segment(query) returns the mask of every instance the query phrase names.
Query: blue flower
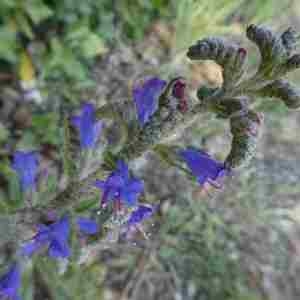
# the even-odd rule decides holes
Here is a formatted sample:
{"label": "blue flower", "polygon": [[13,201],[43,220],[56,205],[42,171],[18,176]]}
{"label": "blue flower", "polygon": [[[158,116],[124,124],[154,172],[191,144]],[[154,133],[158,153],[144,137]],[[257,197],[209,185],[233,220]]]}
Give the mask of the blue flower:
{"label": "blue flower", "polygon": [[3,275],[0,279],[0,299],[6,300],[21,300],[20,296],[18,294],[18,290],[20,286],[21,282],[21,276],[19,268],[17,264],[14,264],[7,273]]}
{"label": "blue flower", "polygon": [[27,151],[29,152],[21,151],[17,151],[14,153],[12,167],[16,172],[18,175],[23,192],[24,191],[30,188],[36,189],[35,188],[37,171],[38,169],[38,153],[34,151]]}
{"label": "blue flower", "polygon": [[141,126],[144,126],[149,120],[151,116],[155,113],[158,108],[158,102],[160,95],[161,95],[166,84],[166,81],[160,79],[156,77],[151,77],[140,85],[136,86],[133,90],[133,96],[137,111],[138,119]]}
{"label": "blue flower", "polygon": [[151,217],[154,211],[154,208],[149,206],[143,205],[139,205],[131,214],[128,219],[127,224],[130,226],[139,224],[145,220]]}
{"label": "blue flower", "polygon": [[99,231],[99,227],[96,221],[90,219],[85,217],[78,217],[77,220],[77,224],[81,233],[87,234],[90,235],[95,234]]}
{"label": "blue flower", "polygon": [[84,103],[81,107],[81,116],[73,116],[71,119],[71,123],[79,130],[81,149],[89,149],[94,148],[97,141],[101,133],[103,126],[103,121],[96,121],[95,116],[95,108],[93,104],[89,103]]}
{"label": "blue flower", "polygon": [[142,180],[137,179],[130,176],[128,167],[123,160],[119,160],[117,166],[117,168],[109,175],[105,181],[99,180],[95,181],[95,186],[99,188],[103,191],[102,205],[105,205],[108,201],[115,200],[120,200],[124,202],[129,206],[134,206],[136,203],[139,196],[144,190],[144,184]]}
{"label": "blue flower", "polygon": [[180,155],[184,161],[185,161],[192,173],[197,179],[200,185],[204,185],[207,182],[216,185],[216,181],[221,178],[228,174],[229,170],[225,168],[224,163],[215,160],[211,157],[204,151],[192,149],[190,148],[180,152]]}
{"label": "blue flower", "polygon": [[40,248],[48,246],[48,256],[56,258],[61,257],[65,258],[70,256],[70,250],[68,245],[69,227],[69,218],[66,216],[54,223],[47,226],[43,224],[38,224],[38,231],[31,241],[27,243],[22,247],[21,251],[23,255],[27,256],[31,256],[35,252],[39,250]]}

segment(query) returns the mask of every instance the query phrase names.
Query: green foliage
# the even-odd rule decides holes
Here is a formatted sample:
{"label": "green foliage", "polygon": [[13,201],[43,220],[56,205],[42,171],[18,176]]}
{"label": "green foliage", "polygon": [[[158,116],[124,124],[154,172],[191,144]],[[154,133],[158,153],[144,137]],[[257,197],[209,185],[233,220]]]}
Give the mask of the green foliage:
{"label": "green foliage", "polygon": [[100,264],[91,266],[83,270],[82,266],[70,263],[64,273],[64,261],[57,264],[52,260],[46,259],[35,258],[31,269],[30,271],[29,267],[24,277],[28,280],[25,283],[26,287],[23,291],[23,296],[25,300],[29,300],[33,299],[32,294],[42,297],[48,296],[51,299],[71,300],[98,299],[103,299],[101,286],[103,274],[103,270]]}
{"label": "green foliage", "polygon": [[17,55],[16,50],[17,50],[16,37],[13,30],[10,29],[9,26],[1,25],[1,22],[0,25],[0,37],[1,41],[0,46],[0,58],[12,63],[16,63],[17,59]]}
{"label": "green foliage", "polygon": [[54,145],[58,145],[60,142],[58,132],[59,128],[58,127],[58,118],[59,118],[57,114],[53,112],[50,112],[45,114],[33,115],[32,120],[32,129],[35,134],[36,138],[38,139],[40,144],[46,144],[48,143]]}
{"label": "green foliage", "polygon": [[125,0],[123,1],[119,1],[116,7],[117,11],[121,18],[121,25],[124,26],[124,31],[128,36],[129,38],[138,39],[142,38],[145,30],[158,14],[161,17],[165,17],[170,15],[171,9],[170,5],[171,1],[167,0],[153,0],[149,1],[137,0],[135,1]]}
{"label": "green foliage", "polygon": [[31,47],[33,51],[33,63],[39,74],[39,78],[44,79],[66,80],[70,82],[89,82],[89,69],[95,57],[107,52],[107,42],[112,42],[116,37],[119,27],[128,38],[138,39],[142,37],[146,28],[156,16],[164,14],[169,1],[121,1],[116,4],[109,0],[95,1],[90,0],[86,1],[72,0],[61,1],[41,0],[32,0],[24,1],[13,0],[0,2],[0,36],[1,40],[0,51],[0,59],[15,65],[18,63],[21,49]]}
{"label": "green foliage", "polygon": [[63,144],[62,151],[63,169],[65,174],[68,178],[74,176],[74,175],[76,171],[76,165],[72,155],[71,139],[71,135],[69,121],[67,117],[64,117],[63,122],[63,131],[62,129],[63,135]]}
{"label": "green foliage", "polygon": [[23,202],[23,196],[19,182],[18,176],[17,175],[10,166],[8,162],[6,161],[0,163],[0,174],[4,177],[7,182],[8,186],[7,187],[7,192],[6,196],[5,201],[0,201],[0,211],[3,212],[8,212],[11,208],[15,208],[20,206]]}
{"label": "green foliage", "polygon": [[226,33],[229,34],[240,34],[245,24],[257,21],[264,21],[281,13],[281,9],[291,2],[290,0],[282,1],[275,1],[279,5],[274,5],[274,0],[267,0],[263,1],[257,0],[253,1],[235,0],[237,1],[227,0],[214,1],[208,0],[201,1],[193,0],[183,0],[179,2],[175,0],[172,2],[175,9],[176,18],[175,21],[175,30],[176,34],[173,52],[177,54],[183,51],[197,40],[207,35],[219,33],[222,34]]}
{"label": "green foliage", "polygon": [[288,8],[288,7],[291,2],[290,0],[277,1],[276,0],[274,4],[274,0],[261,1],[259,0],[253,0],[251,1],[243,0],[240,5],[239,8],[239,12],[242,12],[242,19],[246,22],[256,22],[254,23],[261,22],[267,20],[271,18],[275,15],[277,15],[283,11]]}
{"label": "green foliage", "polygon": [[184,203],[184,208],[180,206],[174,206],[169,209],[166,216],[166,221],[161,230],[163,245],[160,250],[160,254],[165,262],[173,266],[180,277],[184,278],[183,287],[190,281],[195,285],[196,291],[195,299],[235,299],[236,295],[241,294],[241,287],[245,284],[242,271],[240,268],[237,253],[238,236],[239,232],[237,228],[232,225],[226,224],[221,215],[214,212],[210,211],[206,203],[194,204],[190,204]]}

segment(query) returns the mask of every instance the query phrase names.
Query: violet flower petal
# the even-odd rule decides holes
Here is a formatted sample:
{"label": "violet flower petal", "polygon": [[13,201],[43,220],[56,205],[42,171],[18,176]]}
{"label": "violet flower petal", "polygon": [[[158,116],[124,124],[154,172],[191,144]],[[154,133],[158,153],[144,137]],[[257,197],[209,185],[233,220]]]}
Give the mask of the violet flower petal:
{"label": "violet flower petal", "polygon": [[195,177],[197,177],[198,182],[202,185],[206,182],[210,180],[214,181],[221,177],[225,176],[228,173],[223,163],[213,159],[206,153],[204,151],[192,149],[187,149],[180,152],[180,155],[186,163]]}
{"label": "violet flower petal", "polygon": [[149,121],[151,116],[155,113],[158,108],[158,103],[159,97],[162,93],[164,88],[166,85],[166,81],[156,77],[152,77],[147,80],[141,85],[136,86],[133,90],[133,96],[137,111],[138,119],[141,126],[143,126]]}
{"label": "violet flower petal", "polygon": [[21,284],[21,277],[20,270],[17,264],[14,264],[9,270],[9,271],[0,278],[0,297],[2,300],[4,296],[4,299],[9,299],[11,300],[20,299],[20,298],[18,294],[18,290]]}
{"label": "violet flower petal", "polygon": [[90,235],[95,234],[99,231],[99,227],[96,221],[90,219],[85,217],[80,217],[78,218],[77,219],[77,224],[79,228],[80,232],[85,233],[83,234],[88,234]]}
{"label": "violet flower petal", "polygon": [[147,206],[143,205],[139,205],[137,209],[132,212],[127,222],[128,225],[135,225],[139,224],[150,217],[151,217],[154,211],[154,208],[152,207]]}
{"label": "violet flower petal", "polygon": [[12,167],[16,172],[18,175],[22,189],[23,191],[27,190],[31,188],[35,189],[35,184],[38,168],[38,153],[35,151],[16,151],[14,154],[13,160]]}

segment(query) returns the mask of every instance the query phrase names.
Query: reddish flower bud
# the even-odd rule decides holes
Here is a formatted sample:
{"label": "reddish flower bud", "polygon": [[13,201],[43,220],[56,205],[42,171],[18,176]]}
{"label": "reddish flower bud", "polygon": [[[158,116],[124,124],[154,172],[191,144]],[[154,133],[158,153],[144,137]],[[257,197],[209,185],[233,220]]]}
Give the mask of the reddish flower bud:
{"label": "reddish flower bud", "polygon": [[172,93],[173,96],[179,99],[181,99],[185,97],[185,89],[186,85],[185,82],[179,79],[174,83],[174,84],[173,88]]}
{"label": "reddish flower bud", "polygon": [[244,48],[240,48],[238,49],[238,53],[243,59],[247,54],[247,50]]}
{"label": "reddish flower bud", "polygon": [[185,94],[186,83],[183,80],[179,79],[174,83],[172,94],[175,98],[179,99],[179,108],[182,113],[186,112],[188,108],[188,106]]}

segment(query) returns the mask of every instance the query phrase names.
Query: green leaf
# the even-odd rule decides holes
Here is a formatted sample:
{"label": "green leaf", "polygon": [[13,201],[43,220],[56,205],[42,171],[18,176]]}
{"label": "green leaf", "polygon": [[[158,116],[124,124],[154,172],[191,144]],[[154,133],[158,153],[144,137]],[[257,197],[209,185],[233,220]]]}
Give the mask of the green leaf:
{"label": "green leaf", "polygon": [[0,174],[1,174],[5,177],[8,182],[8,196],[9,200],[7,203],[8,206],[16,207],[23,203],[23,196],[20,185],[18,176],[15,172],[9,165],[8,163],[4,162],[3,161],[0,165]]}
{"label": "green leaf", "polygon": [[2,198],[0,201],[0,212],[1,214],[5,214],[8,213],[9,209],[9,207],[5,201],[4,202]]}
{"label": "green leaf", "polygon": [[6,129],[2,123],[0,123],[0,143],[2,143],[6,141],[9,136],[9,131]]}
{"label": "green leaf", "polygon": [[40,140],[40,143],[47,143],[55,145],[58,145],[60,141],[59,138],[58,117],[57,113],[51,112],[49,113],[41,114],[37,115],[33,115],[32,120],[32,126],[34,131],[38,136]]}
{"label": "green leaf", "polygon": [[194,177],[189,170],[183,167],[180,162],[180,159],[177,153],[178,147],[171,146],[163,144],[157,144],[153,149],[153,151],[159,155],[162,160],[171,166],[177,167],[178,168],[188,175],[192,180]]}
{"label": "green leaf", "polygon": [[23,14],[23,12],[19,12],[21,13],[17,13],[15,17],[16,18],[17,28],[20,32],[24,33],[29,39],[33,39],[34,38],[34,34],[32,28],[26,15]]}
{"label": "green leaf", "polygon": [[51,51],[48,57],[44,60],[43,76],[47,78],[54,78],[61,79],[62,75],[64,75],[71,79],[84,81],[87,77],[87,67],[80,62],[74,51],[61,41],[56,38],[52,38],[50,42]]}
{"label": "green leaf", "polygon": [[71,138],[69,124],[69,120],[67,116],[65,116],[63,120],[63,145],[62,149],[63,165],[64,172],[68,178],[71,178],[75,176],[77,169],[75,161],[73,158],[72,154],[71,143]]}
{"label": "green leaf", "polygon": [[49,175],[46,180],[46,182],[42,182],[41,186],[40,186],[38,194],[37,199],[41,199],[42,202],[43,200],[43,205],[47,203],[48,201],[52,199],[53,195],[54,195],[58,188],[58,179],[56,175]]}
{"label": "green leaf", "polygon": [[98,203],[99,205],[99,198],[97,197],[98,198],[89,199],[85,201],[80,203],[77,207],[76,205],[75,211],[78,213],[81,213],[85,211],[90,210],[92,208],[97,206]]}
{"label": "green leaf", "polygon": [[8,26],[0,26],[0,41],[1,39],[0,48],[0,58],[1,58],[8,61],[12,63],[16,63],[17,59],[17,55],[16,51],[17,47],[16,40],[16,36],[15,32],[11,30]]}
{"label": "green leaf", "polygon": [[40,0],[32,0],[28,1],[29,0],[25,1],[25,6],[24,8],[26,12],[29,16],[33,22],[33,23],[37,25],[38,24],[42,21],[52,16],[53,15],[53,11],[45,4]]}
{"label": "green leaf", "polygon": [[93,33],[89,33],[89,35],[82,41],[81,46],[81,50],[83,57],[88,59],[100,55],[104,54],[107,52],[107,48],[105,46],[104,42],[97,34]]}
{"label": "green leaf", "polygon": [[15,172],[11,172],[9,177],[8,178],[9,182],[8,187],[8,191],[10,202],[9,201],[10,206],[14,207],[15,208],[20,206],[23,202],[23,193],[22,193],[19,181],[19,179],[16,173]]}

